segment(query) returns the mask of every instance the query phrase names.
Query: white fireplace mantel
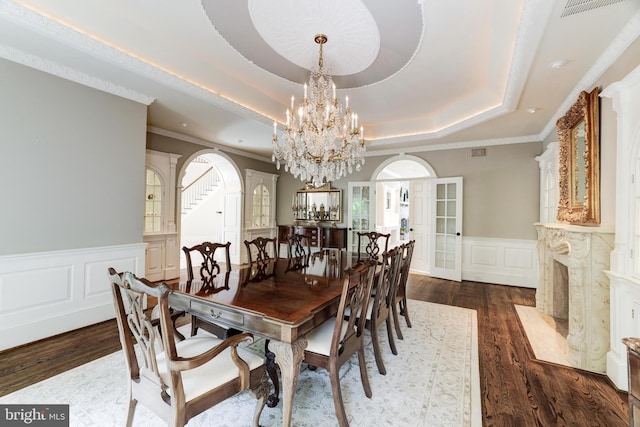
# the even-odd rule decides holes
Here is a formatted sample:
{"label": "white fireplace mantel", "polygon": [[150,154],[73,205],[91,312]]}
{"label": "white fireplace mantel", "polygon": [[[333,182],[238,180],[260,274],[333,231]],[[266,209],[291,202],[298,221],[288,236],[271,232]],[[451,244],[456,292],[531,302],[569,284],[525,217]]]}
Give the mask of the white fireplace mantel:
{"label": "white fireplace mantel", "polygon": [[[563,318],[565,315],[568,322],[568,332],[567,341],[569,349],[568,359],[571,365],[577,368],[600,373],[606,372],[606,359],[609,346],[610,307],[609,300],[609,280],[605,272],[609,267],[610,254],[614,243],[614,230],[608,228],[579,226],[559,223],[547,224],[537,223],[536,227],[538,232],[538,255],[540,276],[536,297],[536,307],[542,314]],[[566,266],[568,274],[564,275],[559,271],[558,263]],[[559,305],[568,303],[568,311],[563,315]],[[566,278],[566,283],[559,283],[562,277]],[[565,293],[566,299],[558,296]],[[564,286],[565,290],[558,288]]]}

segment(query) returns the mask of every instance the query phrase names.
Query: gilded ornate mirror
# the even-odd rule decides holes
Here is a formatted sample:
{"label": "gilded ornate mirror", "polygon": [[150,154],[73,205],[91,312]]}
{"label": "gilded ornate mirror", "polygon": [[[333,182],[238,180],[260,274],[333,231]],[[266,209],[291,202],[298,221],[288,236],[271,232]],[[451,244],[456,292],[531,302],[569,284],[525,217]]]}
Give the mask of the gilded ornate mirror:
{"label": "gilded ornate mirror", "polygon": [[599,124],[598,91],[596,87],[591,93],[581,92],[578,99],[566,114],[557,121],[557,126],[560,143],[559,166],[559,202],[557,216],[558,220],[578,224],[600,224],[599,133]]}

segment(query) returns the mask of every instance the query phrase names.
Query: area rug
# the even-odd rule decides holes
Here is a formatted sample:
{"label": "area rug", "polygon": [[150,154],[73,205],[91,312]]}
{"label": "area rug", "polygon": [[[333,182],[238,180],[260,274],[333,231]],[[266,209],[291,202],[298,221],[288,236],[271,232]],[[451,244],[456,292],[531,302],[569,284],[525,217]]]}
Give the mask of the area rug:
{"label": "area rug", "polygon": [[571,366],[568,357],[568,350],[566,325],[560,324],[552,317],[541,313],[537,311],[536,307],[515,305],[520,321],[523,327],[536,359],[567,366]]}
{"label": "area rug", "polygon": [[[393,355],[390,351],[384,326],[379,330],[387,372],[384,376],[378,373],[372,350],[367,355],[367,367],[373,392],[372,399],[366,398],[361,384],[356,357],[342,367],[341,382],[347,415],[351,426],[412,426],[438,427],[465,426],[478,427],[482,426],[478,364],[477,318],[474,310],[418,301],[408,300],[413,327],[409,328],[403,323],[404,340],[396,340],[398,355]],[[123,353],[120,351],[0,398],[0,404],[70,404],[70,426],[124,426],[128,404],[126,370]],[[292,424],[296,426],[337,426],[328,375],[321,369],[310,371],[303,364],[293,405]],[[256,401],[245,391],[189,421],[189,427],[211,426],[250,426]],[[138,404],[133,425],[155,427],[162,424],[161,420],[143,406]],[[264,426],[282,426],[282,402],[276,408],[264,408],[260,422]],[[371,349],[370,337],[366,348]]]}

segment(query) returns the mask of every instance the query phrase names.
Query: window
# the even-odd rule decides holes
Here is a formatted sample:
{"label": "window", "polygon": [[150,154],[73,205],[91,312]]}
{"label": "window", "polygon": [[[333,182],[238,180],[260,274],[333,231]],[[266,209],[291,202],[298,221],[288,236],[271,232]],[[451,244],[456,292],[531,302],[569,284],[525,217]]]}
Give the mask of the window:
{"label": "window", "polygon": [[146,168],[145,202],[144,233],[162,232],[162,226],[161,222],[162,218],[162,184],[159,176],[152,169]]}
{"label": "window", "polygon": [[253,218],[252,225],[256,227],[265,227],[269,226],[270,220],[270,198],[269,191],[265,185],[260,184],[253,190],[252,205],[252,212]]}

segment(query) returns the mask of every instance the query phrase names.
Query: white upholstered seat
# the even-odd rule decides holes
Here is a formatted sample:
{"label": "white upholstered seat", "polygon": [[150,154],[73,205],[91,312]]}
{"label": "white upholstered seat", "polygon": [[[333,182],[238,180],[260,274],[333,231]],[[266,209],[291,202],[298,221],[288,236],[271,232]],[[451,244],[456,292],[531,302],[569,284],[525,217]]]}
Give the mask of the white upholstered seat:
{"label": "white upholstered seat", "polygon": [[[110,267],[109,272],[120,338],[129,371],[129,406],[126,425],[131,426],[137,403],[140,402],[171,426],[183,426],[193,417],[243,390],[250,390],[257,399],[253,422],[256,427],[270,389],[263,358],[238,346],[243,342],[252,342],[253,338],[248,332],[232,336],[223,340],[212,336],[196,336],[176,341],[177,334],[175,330],[168,302],[171,291],[167,284],[155,285],[143,279],[138,279],[131,273],[118,273]],[[158,300],[159,319],[151,317],[150,311],[143,308],[146,294]]]}

